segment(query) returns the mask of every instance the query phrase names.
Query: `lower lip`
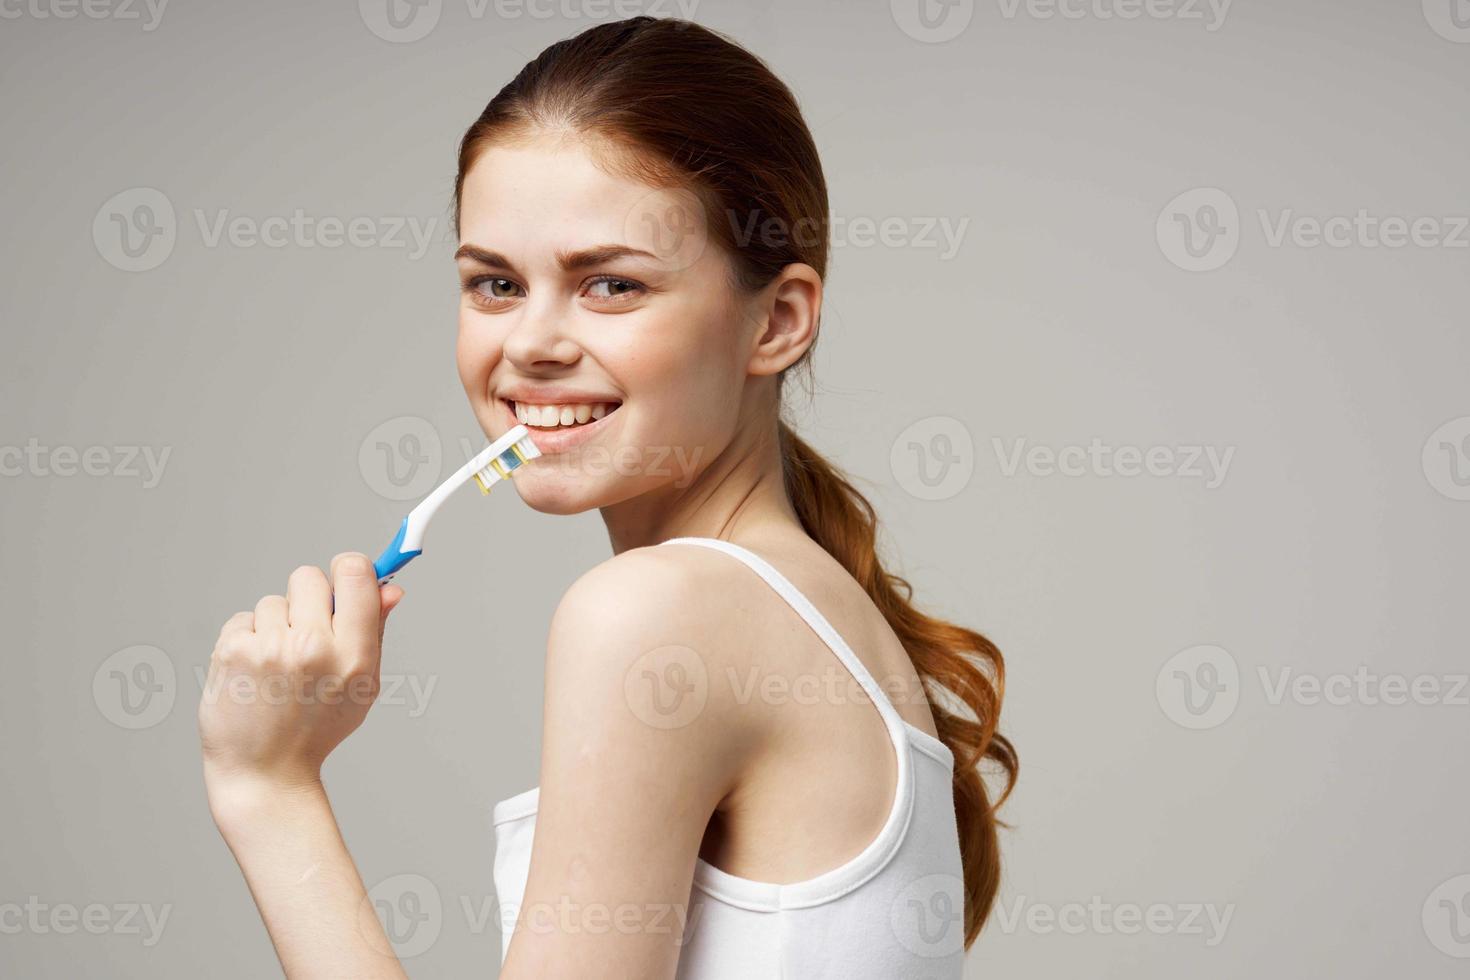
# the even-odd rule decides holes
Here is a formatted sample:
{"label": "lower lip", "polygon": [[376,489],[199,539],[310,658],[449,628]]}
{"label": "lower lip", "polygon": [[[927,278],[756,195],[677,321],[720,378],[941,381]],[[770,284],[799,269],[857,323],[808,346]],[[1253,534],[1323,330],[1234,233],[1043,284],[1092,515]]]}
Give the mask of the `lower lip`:
{"label": "lower lip", "polygon": [[[526,425],[536,446],[543,454],[561,453],[578,446],[595,436],[606,428],[608,421],[616,415],[618,409],[609,412],[600,419],[568,427],[542,428],[531,425]],[[501,399],[501,404],[509,414],[512,425],[523,424],[517,420],[513,406],[507,401]]]}

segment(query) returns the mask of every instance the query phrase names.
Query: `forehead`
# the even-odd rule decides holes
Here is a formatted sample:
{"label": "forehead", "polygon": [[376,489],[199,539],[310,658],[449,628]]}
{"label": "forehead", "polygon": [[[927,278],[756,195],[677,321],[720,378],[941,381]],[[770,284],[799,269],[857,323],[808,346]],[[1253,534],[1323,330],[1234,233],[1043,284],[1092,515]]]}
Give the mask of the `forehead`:
{"label": "forehead", "polygon": [[484,149],[466,174],[462,190],[460,218],[461,240],[517,257],[541,257],[559,250],[582,248],[592,244],[621,244],[656,252],[656,228],[646,218],[647,213],[659,213],[684,198],[677,189],[657,187],[611,171],[585,141],[568,138],[544,137],[523,141],[492,144]]}

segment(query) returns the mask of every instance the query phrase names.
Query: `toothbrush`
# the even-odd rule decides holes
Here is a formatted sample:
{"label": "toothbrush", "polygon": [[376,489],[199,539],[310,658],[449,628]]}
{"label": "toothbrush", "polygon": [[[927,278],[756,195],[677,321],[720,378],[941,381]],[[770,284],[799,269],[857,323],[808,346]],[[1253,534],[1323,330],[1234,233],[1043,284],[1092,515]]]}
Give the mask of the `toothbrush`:
{"label": "toothbrush", "polygon": [[517,425],[467,462],[409,512],[401,524],[394,539],[374,563],[379,585],[385,584],[410,561],[421,553],[424,535],[430,520],[443,502],[457,489],[472,477],[479,484],[482,494],[488,494],[492,486],[525,463],[542,455],[531,439],[529,429],[524,425]]}

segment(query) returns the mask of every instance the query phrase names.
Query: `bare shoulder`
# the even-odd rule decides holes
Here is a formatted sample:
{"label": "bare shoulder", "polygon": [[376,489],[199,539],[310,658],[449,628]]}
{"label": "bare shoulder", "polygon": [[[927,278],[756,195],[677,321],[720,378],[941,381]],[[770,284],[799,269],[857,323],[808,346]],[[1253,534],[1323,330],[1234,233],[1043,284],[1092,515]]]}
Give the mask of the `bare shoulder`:
{"label": "bare shoulder", "polygon": [[725,598],[732,573],[729,563],[698,549],[649,546],[625,551],[594,566],[574,581],[556,608],[551,625],[552,643],[568,638],[614,640],[646,650],[660,643],[683,643],[719,655],[718,643],[734,610]]}
{"label": "bare shoulder", "polygon": [[747,760],[746,748],[755,742],[754,722],[739,706],[728,685],[717,682],[743,653],[737,638],[739,607],[728,598],[732,569],[695,549],[652,546],[623,552],[589,569],[570,586],[552,617],[546,661],[544,767],[564,764],[596,742],[606,764],[619,768],[631,764],[659,767],[664,773],[704,781],[715,799]]}

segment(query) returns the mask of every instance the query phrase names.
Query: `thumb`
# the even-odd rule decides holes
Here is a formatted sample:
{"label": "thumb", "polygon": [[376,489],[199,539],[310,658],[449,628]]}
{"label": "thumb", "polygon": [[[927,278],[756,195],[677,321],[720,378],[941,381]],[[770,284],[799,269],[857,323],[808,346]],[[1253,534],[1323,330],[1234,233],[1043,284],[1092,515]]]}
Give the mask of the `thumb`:
{"label": "thumb", "polygon": [[380,600],[381,606],[379,636],[380,645],[388,616],[397,606],[405,595],[404,590],[396,584],[390,583],[380,588]]}

